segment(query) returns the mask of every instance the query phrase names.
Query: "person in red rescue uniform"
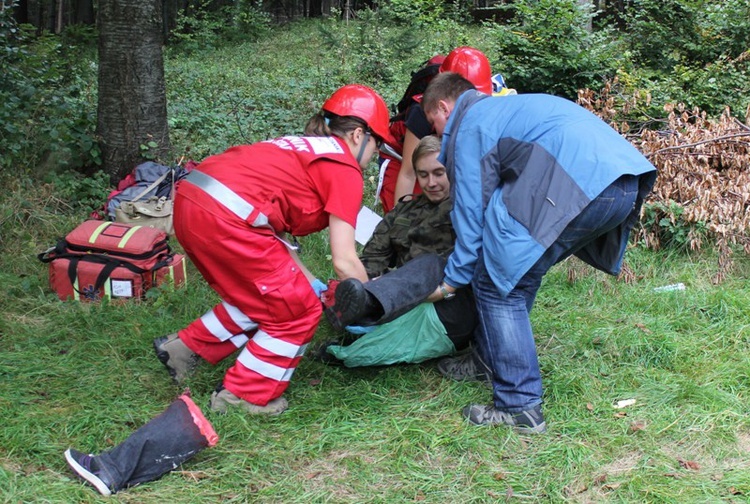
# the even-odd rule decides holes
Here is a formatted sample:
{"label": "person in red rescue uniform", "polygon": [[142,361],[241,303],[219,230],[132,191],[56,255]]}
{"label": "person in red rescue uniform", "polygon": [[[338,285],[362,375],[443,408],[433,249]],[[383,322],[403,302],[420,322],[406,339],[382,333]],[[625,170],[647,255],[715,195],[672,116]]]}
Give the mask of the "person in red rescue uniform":
{"label": "person in red rescue uniform", "polygon": [[231,148],[221,154],[209,157],[180,182],[175,196],[174,223],[176,237],[209,285],[217,292],[223,301],[183,330],[154,340],[155,353],[179,384],[193,372],[200,358],[215,364],[242,347],[236,361],[212,395],[209,406],[213,411],[224,412],[230,407],[237,406],[250,413],[279,414],[288,407],[283,394],[318,325],[322,311],[319,295],[327,287],[307,270],[286,235],[303,236],[329,228],[331,253],[334,270],[340,279],[355,278],[366,282],[367,274],[355,251],[355,226],[363,195],[363,170],[388,135],[389,112],[384,101],[373,89],[353,83],[336,90],[304,129],[309,136],[289,136]]}
{"label": "person in red rescue uniform", "polygon": [[[394,193],[394,205],[403,197],[410,194],[416,194],[421,193],[411,161],[413,153],[422,138],[432,133],[434,129],[427,119],[420,104],[415,104],[409,108],[406,120],[406,131],[404,135],[401,165],[396,182]],[[439,72],[456,72],[472,83],[478,91],[487,94],[492,94],[492,73],[490,64],[486,55],[478,49],[466,46],[461,46],[452,50],[441,63]],[[421,95],[417,98],[421,101]]]}

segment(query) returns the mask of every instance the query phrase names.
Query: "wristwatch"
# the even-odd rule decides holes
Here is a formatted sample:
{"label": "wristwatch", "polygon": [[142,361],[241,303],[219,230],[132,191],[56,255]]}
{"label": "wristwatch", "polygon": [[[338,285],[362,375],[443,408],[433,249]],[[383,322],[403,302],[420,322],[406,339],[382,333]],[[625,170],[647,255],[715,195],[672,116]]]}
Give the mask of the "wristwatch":
{"label": "wristwatch", "polygon": [[440,292],[442,293],[443,299],[443,300],[447,300],[451,299],[456,296],[456,292],[450,292],[448,291],[443,283],[441,283],[439,287]]}

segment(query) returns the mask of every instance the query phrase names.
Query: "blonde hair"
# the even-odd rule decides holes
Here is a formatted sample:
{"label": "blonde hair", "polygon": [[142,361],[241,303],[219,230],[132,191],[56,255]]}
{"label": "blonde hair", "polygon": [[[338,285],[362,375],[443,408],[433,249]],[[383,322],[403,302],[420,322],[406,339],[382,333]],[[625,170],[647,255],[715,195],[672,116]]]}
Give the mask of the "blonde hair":
{"label": "blonde hair", "polygon": [[417,171],[417,163],[421,158],[434,153],[439,153],[441,150],[441,141],[435,135],[429,135],[422,138],[412,154],[412,165],[414,170]]}

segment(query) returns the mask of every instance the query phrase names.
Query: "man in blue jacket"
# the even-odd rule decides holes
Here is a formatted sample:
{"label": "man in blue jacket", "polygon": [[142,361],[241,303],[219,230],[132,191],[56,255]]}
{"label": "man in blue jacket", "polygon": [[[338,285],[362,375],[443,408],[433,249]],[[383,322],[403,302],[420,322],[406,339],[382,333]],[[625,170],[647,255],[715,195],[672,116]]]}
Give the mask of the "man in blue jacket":
{"label": "man in blue jacket", "polygon": [[422,105],[428,118],[442,138],[442,150],[439,160],[447,167],[454,206],[451,216],[457,239],[453,253],[449,256],[443,282],[431,296],[432,300],[450,297],[457,288],[472,284],[481,321],[475,335],[479,355],[444,361],[438,367],[442,373],[462,380],[483,374],[479,363],[486,362],[493,381],[493,405],[468,405],[462,413],[474,425],[506,424],[523,433],[543,433],[547,428],[542,412],[542,381],[529,316],[542,278],[552,265],[572,255],[609,274],[616,275],[620,271],[631,228],[638,220],[641,205],[656,180],[656,169],[631,144],[598,117],[570,101],[549,95],[533,94],[494,98],[476,91],[471,84],[456,73],[444,73],[434,78],[424,95]]}

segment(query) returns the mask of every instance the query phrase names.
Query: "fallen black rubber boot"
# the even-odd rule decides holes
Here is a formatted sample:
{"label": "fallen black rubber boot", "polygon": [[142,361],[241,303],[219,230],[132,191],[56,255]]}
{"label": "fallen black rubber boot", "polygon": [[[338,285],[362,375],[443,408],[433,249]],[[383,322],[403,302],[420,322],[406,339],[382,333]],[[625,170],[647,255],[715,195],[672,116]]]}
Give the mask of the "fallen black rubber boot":
{"label": "fallen black rubber boot", "polygon": [[98,455],[87,455],[72,449],[66,451],[66,460],[76,474],[94,487],[103,495],[108,495],[128,487],[154,480],[173,470],[205,448],[216,444],[218,437],[211,425],[188,395],[183,394],[162,413],[134,432],[123,442],[114,448]]}
{"label": "fallen black rubber boot", "polygon": [[363,283],[356,279],[350,278],[339,282],[335,292],[335,304],[331,307],[325,309],[326,316],[333,327],[339,331],[350,325],[367,325],[377,320],[382,314],[382,308],[378,302],[365,288]]}

